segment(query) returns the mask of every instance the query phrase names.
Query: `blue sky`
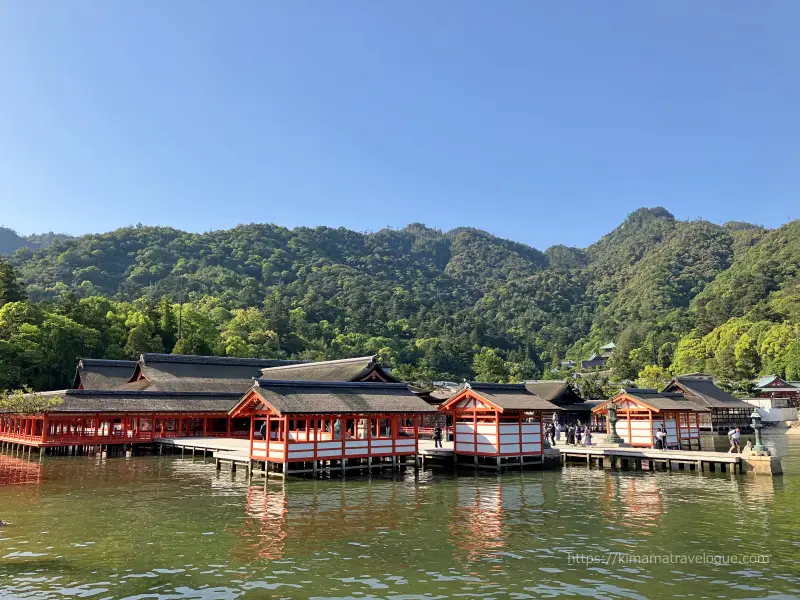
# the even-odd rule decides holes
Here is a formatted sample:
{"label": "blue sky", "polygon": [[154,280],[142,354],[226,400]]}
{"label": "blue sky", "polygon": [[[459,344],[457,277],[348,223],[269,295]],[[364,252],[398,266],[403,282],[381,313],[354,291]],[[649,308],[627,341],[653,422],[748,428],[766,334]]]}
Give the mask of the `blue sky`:
{"label": "blue sky", "polygon": [[138,222],[202,231],[249,222],[342,226],[364,231],[419,222],[444,229],[468,225],[542,248],[558,243],[585,246],[618,224],[633,208],[663,205],[681,219],[746,220],[774,227],[800,215],[800,37],[796,32],[800,3],[787,1],[547,2],[538,0],[403,2],[196,2],[187,0],[120,2],[70,0],[66,2],[4,2],[0,8],[0,224],[28,233],[52,230],[74,234],[103,231]]}

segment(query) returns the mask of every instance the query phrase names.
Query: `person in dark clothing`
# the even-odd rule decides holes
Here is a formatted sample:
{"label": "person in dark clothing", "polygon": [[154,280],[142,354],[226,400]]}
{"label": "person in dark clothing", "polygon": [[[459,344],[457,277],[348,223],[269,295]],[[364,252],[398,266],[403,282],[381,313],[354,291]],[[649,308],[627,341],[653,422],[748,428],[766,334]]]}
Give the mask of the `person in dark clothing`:
{"label": "person in dark clothing", "polygon": [[442,431],[441,426],[437,424],[434,429],[433,435],[435,444],[435,448],[442,448]]}

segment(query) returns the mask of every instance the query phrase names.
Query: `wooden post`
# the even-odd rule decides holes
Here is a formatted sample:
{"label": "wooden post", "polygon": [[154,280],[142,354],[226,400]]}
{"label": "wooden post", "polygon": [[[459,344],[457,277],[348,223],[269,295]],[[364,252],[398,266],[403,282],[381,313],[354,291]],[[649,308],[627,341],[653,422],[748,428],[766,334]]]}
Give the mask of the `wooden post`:
{"label": "wooden post", "polygon": [[[418,415],[414,420],[414,437],[415,443],[414,447],[415,457],[418,456],[419,452],[418,444],[419,434],[419,421],[421,417]],[[443,435],[446,439],[446,426]],[[415,458],[415,465],[417,459]]]}
{"label": "wooden post", "polygon": [[496,454],[498,457],[498,471],[500,468],[500,462],[499,457],[501,453],[500,434],[500,415],[499,411],[495,410],[494,413],[496,432]]}
{"label": "wooden post", "polygon": [[698,451],[702,450],[700,437],[699,418],[699,413],[695,411],[695,419],[697,430],[698,439],[697,437],[698,446]]}
{"label": "wooden post", "polygon": [[473,424],[474,432],[473,430],[474,440],[475,464],[477,467],[477,451],[478,453],[477,447],[478,443],[477,424],[477,413],[476,409],[477,401],[472,397],[473,404],[472,408],[473,412]]}
{"label": "wooden post", "polygon": [[254,429],[255,417],[255,411],[251,414],[250,419],[251,423],[250,424],[250,433],[249,452],[248,456],[252,459],[253,453]]}
{"label": "wooden post", "polygon": [[283,457],[285,468],[284,475],[286,471],[288,466],[288,456],[289,434],[288,428],[289,422],[288,416],[282,416],[281,419],[281,424],[283,428]]}

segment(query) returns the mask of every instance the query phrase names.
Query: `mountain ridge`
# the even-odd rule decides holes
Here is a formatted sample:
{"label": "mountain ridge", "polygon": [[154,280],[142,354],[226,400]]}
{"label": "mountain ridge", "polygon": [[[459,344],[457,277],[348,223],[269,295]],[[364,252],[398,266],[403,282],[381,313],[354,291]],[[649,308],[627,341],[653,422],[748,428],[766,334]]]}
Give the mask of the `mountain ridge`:
{"label": "mountain ridge", "polygon": [[[42,306],[80,306],[109,302],[109,310],[143,314],[117,325],[123,337],[133,335],[136,319],[154,323],[140,340],[121,339],[96,351],[110,357],[130,356],[138,345],[174,351],[173,334],[158,333],[152,305],[184,303],[215,326],[191,350],[235,355],[259,352],[278,357],[333,358],[383,351],[389,361],[415,379],[483,376],[498,380],[557,375],[561,358],[583,359],[609,339],[618,342],[613,366],[620,379],[633,379],[646,366],[668,369],[684,350],[683,339],[707,335],[725,324],[725,312],[766,322],[794,317],[797,273],[783,263],[800,257],[794,223],[770,230],[740,221],[717,225],[703,220],[681,221],[662,207],[636,209],[618,226],[585,248],[558,245],[542,250],[468,226],[444,231],[417,223],[365,233],[323,226],[290,228],[259,222],[197,234],[169,227],[134,226],[67,239],[53,237],[44,248],[20,248],[8,258],[22,279],[30,300]],[[227,334],[244,312],[259,323],[260,333]],[[766,283],[754,275],[760,269],[773,279]],[[726,291],[709,299],[708,288]],[[272,340],[267,346],[252,339]]]}

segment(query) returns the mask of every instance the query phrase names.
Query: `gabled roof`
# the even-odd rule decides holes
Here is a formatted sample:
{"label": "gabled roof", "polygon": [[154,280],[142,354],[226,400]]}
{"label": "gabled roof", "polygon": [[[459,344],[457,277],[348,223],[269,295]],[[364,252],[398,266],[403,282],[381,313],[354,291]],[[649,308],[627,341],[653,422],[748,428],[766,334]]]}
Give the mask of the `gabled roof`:
{"label": "gabled roof", "polygon": [[795,384],[798,382],[789,382],[777,375],[773,374],[762,377],[755,382],[755,388],[765,391],[796,391],[800,392],[800,387]]}
{"label": "gabled roof", "polygon": [[263,367],[302,363],[302,361],[291,361],[271,359],[155,354],[142,354],[133,374],[128,383],[121,388],[133,391],[147,390],[157,392],[201,392],[244,393],[252,384],[253,379],[259,377]]}
{"label": "gabled roof", "polygon": [[627,398],[632,399],[637,403],[649,408],[656,412],[678,410],[683,411],[704,412],[709,410],[699,406],[685,398],[682,393],[660,392],[653,388],[623,388],[615,397],[596,406],[592,412],[606,412],[608,405],[612,402],[618,404]]}
{"label": "gabled roof", "polygon": [[698,407],[688,400],[680,392],[660,392],[654,388],[623,388],[620,393],[635,398],[652,407],[659,410],[698,410]]}
{"label": "gabled roof", "polygon": [[612,350],[616,349],[616,346],[614,342],[610,342],[600,347],[601,350]]}
{"label": "gabled roof", "polygon": [[711,376],[702,374],[676,376],[665,388],[664,392],[682,392],[687,399],[701,406],[712,408],[751,408],[749,404],[735,397],[716,386]]}
{"label": "gabled roof", "polygon": [[458,393],[459,389],[443,388],[437,387],[433,389],[422,388],[409,384],[409,390],[429,404],[438,406],[445,402]]}
{"label": "gabled roof", "polygon": [[409,390],[408,385],[401,383],[369,382],[349,382],[291,381],[259,379],[255,381],[254,386],[230,411],[231,415],[249,414],[260,405],[271,408],[280,415],[293,414],[389,414],[430,413],[438,411]]}
{"label": "gabled roof", "polygon": [[526,389],[531,393],[545,400],[559,405],[579,403],[583,401],[570,384],[563,380],[532,380],[524,383]]}
{"label": "gabled roof", "polygon": [[395,383],[400,382],[379,364],[375,355],[344,359],[278,366],[262,369],[261,377],[272,380],[336,381],[382,381]]}
{"label": "gabled roof", "polygon": [[560,410],[558,406],[541,398],[527,390],[525,384],[500,384],[473,382],[465,384],[464,388],[454,395],[440,407],[440,410],[447,410],[462,399],[468,392],[472,392],[494,406],[502,412],[515,411]]}
{"label": "gabled roof", "polygon": [[83,358],[78,362],[72,388],[89,390],[100,389],[112,389],[126,383],[130,378],[137,364],[136,361],[124,360],[114,360]]}
{"label": "gabled roof", "polygon": [[142,391],[100,390],[87,390],[76,389],[41,393],[40,396],[60,398],[64,402],[49,409],[47,413],[137,413],[204,412],[227,413],[239,400],[242,394],[198,393],[173,393]]}

